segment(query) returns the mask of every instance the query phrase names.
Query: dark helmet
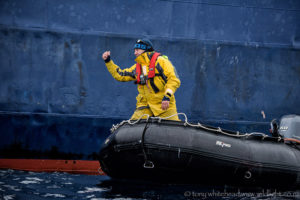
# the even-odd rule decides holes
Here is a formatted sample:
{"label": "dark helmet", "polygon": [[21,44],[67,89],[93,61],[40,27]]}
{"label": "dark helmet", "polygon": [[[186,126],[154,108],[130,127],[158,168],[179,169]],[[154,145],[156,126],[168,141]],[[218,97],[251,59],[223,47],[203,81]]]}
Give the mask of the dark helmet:
{"label": "dark helmet", "polygon": [[135,44],[134,47],[134,49],[142,49],[146,51],[146,52],[149,51],[149,52],[154,51],[154,49],[152,44],[150,40],[146,39],[138,39]]}

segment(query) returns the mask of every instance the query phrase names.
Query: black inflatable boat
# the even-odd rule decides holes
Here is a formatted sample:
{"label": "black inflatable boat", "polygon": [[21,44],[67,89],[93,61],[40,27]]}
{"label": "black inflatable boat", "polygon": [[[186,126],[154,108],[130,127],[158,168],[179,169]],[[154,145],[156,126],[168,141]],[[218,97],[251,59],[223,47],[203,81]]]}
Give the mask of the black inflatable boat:
{"label": "black inflatable boat", "polygon": [[292,115],[282,117],[279,126],[272,120],[273,136],[269,136],[262,133],[253,133],[243,134],[206,126],[200,124],[191,124],[186,121],[182,122],[168,121],[155,118],[149,118],[148,120],[130,121],[125,121],[118,125],[112,128],[112,133],[105,141],[100,151],[99,160],[103,171],[108,175],[115,178],[136,179],[150,179],[183,182],[222,184],[236,184],[269,185],[289,187],[300,187],[300,144],[298,147],[300,136],[300,116]]}

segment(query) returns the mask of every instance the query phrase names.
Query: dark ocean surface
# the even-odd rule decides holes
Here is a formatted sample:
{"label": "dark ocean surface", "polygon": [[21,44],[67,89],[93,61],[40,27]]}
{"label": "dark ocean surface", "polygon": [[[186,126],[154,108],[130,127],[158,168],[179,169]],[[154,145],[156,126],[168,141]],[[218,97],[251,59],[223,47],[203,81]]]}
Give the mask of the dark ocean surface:
{"label": "dark ocean surface", "polygon": [[273,189],[251,188],[244,188],[229,186],[215,187],[211,187],[196,185],[159,183],[135,181],[113,180],[106,176],[79,175],[64,173],[40,173],[20,171],[10,170],[0,170],[0,199],[9,200],[19,199],[24,200],[55,199],[101,200],[114,199],[114,200],[129,199],[133,200],[140,199],[167,199],[174,200],[181,199],[185,200],[194,199],[224,199],[228,200],[233,199],[284,199],[300,199],[300,190],[288,191],[281,191]]}

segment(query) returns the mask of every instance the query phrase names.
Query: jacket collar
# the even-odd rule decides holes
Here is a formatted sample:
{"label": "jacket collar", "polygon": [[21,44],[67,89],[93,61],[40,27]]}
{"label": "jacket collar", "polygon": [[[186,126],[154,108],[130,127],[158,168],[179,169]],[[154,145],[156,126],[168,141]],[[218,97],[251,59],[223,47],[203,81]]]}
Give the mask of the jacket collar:
{"label": "jacket collar", "polygon": [[149,65],[150,63],[150,58],[153,52],[144,52],[135,59],[136,62],[142,65]]}

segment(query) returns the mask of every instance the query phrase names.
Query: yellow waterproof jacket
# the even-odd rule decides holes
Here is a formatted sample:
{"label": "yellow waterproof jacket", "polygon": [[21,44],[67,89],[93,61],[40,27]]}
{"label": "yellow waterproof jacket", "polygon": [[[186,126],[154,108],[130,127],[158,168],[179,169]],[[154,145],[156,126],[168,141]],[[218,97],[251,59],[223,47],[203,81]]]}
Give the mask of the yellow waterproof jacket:
{"label": "yellow waterproof jacket", "polygon": [[[155,66],[155,77],[151,80],[152,79],[147,80],[147,84],[143,85],[137,83],[139,95],[136,97],[137,101],[136,107],[138,108],[146,106],[149,106],[155,117],[165,112],[161,107],[162,99],[163,101],[164,96],[170,98],[170,103],[168,109],[176,109],[176,103],[174,95],[175,92],[180,85],[180,81],[178,77],[175,69],[169,60],[163,57],[164,56],[159,56],[156,61]],[[128,68],[122,70],[111,60],[105,64],[108,70],[115,79],[119,81],[136,81],[136,64]],[[144,52],[135,59],[141,66],[143,74],[147,75],[149,71],[149,66],[151,58],[154,52]]]}

